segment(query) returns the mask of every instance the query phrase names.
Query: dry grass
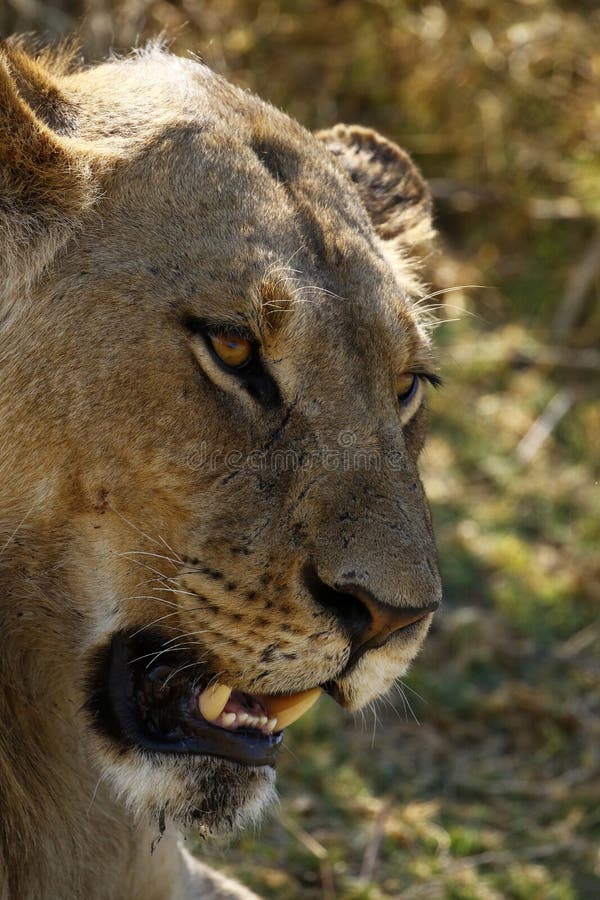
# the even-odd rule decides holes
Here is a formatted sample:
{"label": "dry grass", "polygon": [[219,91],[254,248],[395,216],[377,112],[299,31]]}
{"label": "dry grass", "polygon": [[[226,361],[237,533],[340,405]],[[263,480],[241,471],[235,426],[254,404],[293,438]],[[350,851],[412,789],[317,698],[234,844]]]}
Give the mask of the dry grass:
{"label": "dry grass", "polygon": [[[408,146],[435,187],[442,253],[430,262],[430,277],[441,309],[438,342],[447,387],[433,399],[432,436],[422,465],[437,524],[447,603],[425,652],[394,702],[355,724],[326,702],[291,730],[281,769],[282,810],[256,838],[249,835],[222,853],[208,848],[221,867],[240,873],[265,896],[293,898],[520,898],[526,900],[600,897],[600,632],[600,403],[600,12],[594,0],[418,3],[389,0],[219,0],[97,0],[44,3],[39,0],[5,0],[0,9],[2,31],[36,28],[56,35],[81,25],[82,43],[90,58],[102,56],[109,43],[122,48],[167,28],[178,52],[199,51],[210,64],[282,106],[312,128],[343,120],[371,124]],[[486,288],[453,289],[467,283]]]}

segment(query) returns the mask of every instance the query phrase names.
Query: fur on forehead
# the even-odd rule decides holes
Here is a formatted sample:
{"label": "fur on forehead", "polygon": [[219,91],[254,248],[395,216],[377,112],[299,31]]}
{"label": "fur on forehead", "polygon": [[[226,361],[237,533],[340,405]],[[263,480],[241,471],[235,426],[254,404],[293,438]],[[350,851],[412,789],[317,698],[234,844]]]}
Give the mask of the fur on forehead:
{"label": "fur on forehead", "polygon": [[[157,41],[125,58],[114,58],[96,67],[84,68],[71,46],[52,51],[30,52],[22,45],[5,42],[0,43],[0,89],[4,108],[0,120],[0,183],[9,202],[7,212],[0,212],[0,226],[4,234],[1,268],[5,295],[35,279],[68,242],[88,212],[105,193],[104,179],[115,163],[170,127],[220,119],[253,151],[277,181],[281,159],[286,177],[296,144],[323,161],[321,146],[331,154],[332,165],[355,191],[355,209],[363,208],[374,230],[375,248],[394,271],[399,285],[398,301],[401,314],[406,300],[423,296],[417,272],[422,247],[432,236],[430,195],[420,173],[404,151],[372,130],[342,124],[317,133],[318,144],[299,125],[254,96],[234,86],[201,63],[172,55]],[[293,265],[265,273],[261,311],[272,321],[281,315],[283,294],[299,295]],[[286,141],[272,143],[279,129],[285,131]],[[203,93],[219,101],[201,100]]]}

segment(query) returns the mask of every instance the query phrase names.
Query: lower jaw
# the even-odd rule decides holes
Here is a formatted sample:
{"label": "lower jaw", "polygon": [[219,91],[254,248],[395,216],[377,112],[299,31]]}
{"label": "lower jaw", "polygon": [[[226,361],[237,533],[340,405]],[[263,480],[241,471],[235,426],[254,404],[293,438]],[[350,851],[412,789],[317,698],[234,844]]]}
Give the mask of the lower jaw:
{"label": "lower jaw", "polygon": [[96,762],[106,774],[105,781],[110,795],[133,814],[136,821],[149,823],[153,838],[160,834],[163,825],[198,831],[205,836],[226,838],[258,823],[262,816],[276,801],[276,772],[273,766],[247,766],[212,756],[185,754],[179,756],[133,752],[118,756],[99,747],[100,755],[94,754]]}
{"label": "lower jaw", "polygon": [[[92,714],[94,725],[122,747],[136,749],[149,756],[157,754],[183,757],[197,755],[230,761],[248,767],[274,766],[282,736],[281,732],[269,735],[248,731],[227,731],[190,715],[186,706],[182,703],[178,721],[162,733],[148,727],[138,713],[136,706],[136,671],[133,662],[146,654],[147,648],[153,644],[152,634],[137,640],[123,632],[115,634],[110,644],[99,651],[92,667],[87,707]],[[173,664],[181,666],[181,656]],[[166,662],[163,654],[160,661]]]}

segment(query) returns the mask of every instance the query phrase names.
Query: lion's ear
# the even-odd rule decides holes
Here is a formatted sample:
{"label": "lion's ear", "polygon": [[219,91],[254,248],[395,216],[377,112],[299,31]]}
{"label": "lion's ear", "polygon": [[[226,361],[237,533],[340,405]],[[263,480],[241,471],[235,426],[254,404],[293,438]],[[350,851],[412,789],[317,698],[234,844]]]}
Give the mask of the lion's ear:
{"label": "lion's ear", "polygon": [[94,193],[87,154],[68,134],[71,113],[52,77],[23,51],[6,43],[0,43],[0,248],[0,282],[26,281],[35,269],[45,265],[71,232],[75,219],[92,201]]}
{"label": "lion's ear", "polygon": [[331,129],[317,132],[316,137],[325,144],[354,183],[377,232],[382,239],[408,249],[430,240],[433,235],[430,192],[418,169],[405,151],[373,130],[361,127],[340,124]]}

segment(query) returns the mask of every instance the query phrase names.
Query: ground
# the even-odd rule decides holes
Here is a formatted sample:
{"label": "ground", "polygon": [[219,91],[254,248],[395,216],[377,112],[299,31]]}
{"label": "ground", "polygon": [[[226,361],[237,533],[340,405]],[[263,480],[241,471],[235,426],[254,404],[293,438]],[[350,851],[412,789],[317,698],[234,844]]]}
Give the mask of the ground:
{"label": "ground", "polygon": [[291,0],[179,0],[28,3],[10,0],[0,9],[0,29],[67,31],[88,11],[81,38],[92,58],[103,56],[110,41],[122,48],[165,27],[174,33],[177,52],[199,51],[209,63],[316,128],[344,119],[374,126],[409,148],[434,186],[441,251],[427,263],[440,321],[436,336],[445,386],[432,400],[430,439],[422,470],[434,511],[447,602],[428,644],[405,683],[404,694],[353,721],[326,700],[290,730],[280,770],[281,807],[256,835],[248,834],[228,848],[198,848],[222,869],[239,875],[266,897],[336,900],[395,898],[593,900],[600,895],[600,625],[600,403],[600,12],[594,2],[427,3]]}

